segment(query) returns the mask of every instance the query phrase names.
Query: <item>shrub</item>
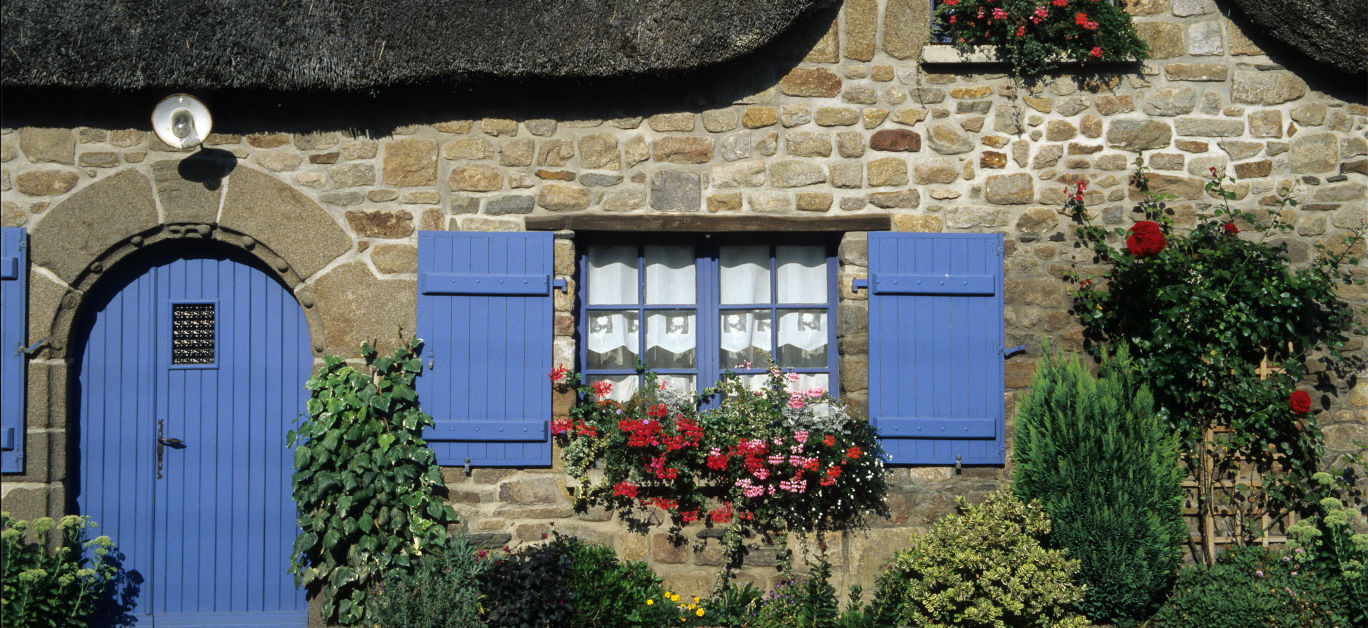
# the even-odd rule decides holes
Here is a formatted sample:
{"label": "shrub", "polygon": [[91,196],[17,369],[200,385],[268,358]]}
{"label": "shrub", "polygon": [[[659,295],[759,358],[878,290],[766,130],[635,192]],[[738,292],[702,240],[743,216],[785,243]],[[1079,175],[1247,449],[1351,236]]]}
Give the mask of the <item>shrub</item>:
{"label": "shrub", "polygon": [[465,537],[455,537],[444,547],[422,556],[411,573],[399,573],[383,581],[374,618],[382,628],[477,628],[484,627],[480,578],[489,563],[478,557]]}
{"label": "shrub", "polygon": [[1251,626],[1308,628],[1352,625],[1335,613],[1333,576],[1308,571],[1303,551],[1291,550],[1277,552],[1258,547],[1235,546],[1219,554],[1215,566],[1187,566],[1179,573],[1174,591],[1153,619],[1155,627],[1184,626],[1207,628],[1247,628]]}
{"label": "shrub", "polygon": [[[662,588],[660,579],[641,561],[620,561],[610,547],[580,542],[572,538],[568,543],[573,565],[568,575],[570,588],[574,591],[576,601],[573,609],[572,626],[645,626],[653,628],[671,622],[679,608],[677,602],[673,605],[665,603],[667,592]],[[686,604],[684,610],[694,617],[702,617],[694,612],[700,607],[695,600],[693,609]]]}
{"label": "shrub", "polygon": [[445,525],[456,522],[455,512],[436,494],[444,486],[432,452],[420,437],[421,428],[432,425],[432,419],[418,408],[413,383],[421,368],[417,339],[403,343],[391,356],[380,358],[368,343],[360,350],[369,367],[368,372],[351,367],[335,356],[324,356],[324,368],[305,384],[312,393],[301,425],[287,434],[287,446],[299,445],[294,451],[293,496],[298,509],[301,532],[293,547],[290,570],[296,577],[296,585],[322,591],[322,615],[328,622],[350,625],[372,621],[376,605],[372,591],[377,583],[408,571],[419,554],[440,549],[446,538]]}
{"label": "shrub", "polygon": [[759,600],[753,626],[757,628],[825,628],[834,626],[839,614],[839,606],[835,596],[835,590],[830,584],[831,568],[826,556],[821,554],[818,562],[807,577],[790,576]]}
{"label": "shrub", "polygon": [[[83,517],[68,515],[57,522],[45,517],[30,522],[12,519],[8,512],[0,512],[2,547],[0,554],[0,603],[6,625],[25,627],[49,626],[53,627],[86,626],[100,597],[108,591],[118,575],[118,570],[111,560],[112,541],[106,535],[87,540],[84,533],[96,524]],[[30,529],[36,534],[36,543],[24,537]]]}
{"label": "shrub", "polygon": [[485,596],[485,619],[491,626],[639,626],[653,628],[667,624],[680,624],[679,618],[687,611],[685,622],[696,620],[703,615],[695,612],[703,607],[697,603],[681,602],[681,598],[663,589],[659,580],[643,562],[620,562],[610,548],[584,543],[573,537],[555,535],[548,543],[520,548],[505,557],[492,561],[480,578]]}
{"label": "shrub", "polygon": [[567,577],[574,565],[569,539],[558,537],[549,543],[521,548],[505,557],[494,560],[481,576],[481,588],[485,595],[485,621],[492,626],[555,626],[568,624],[577,596],[569,584]]}
{"label": "shrub", "polygon": [[1104,356],[1096,379],[1074,358],[1067,360],[1054,357],[1047,345],[1030,388],[1018,406],[1014,452],[1013,490],[1023,500],[1038,499],[1053,524],[1048,544],[1065,550],[1080,563],[1078,580],[1088,586],[1079,610],[1095,621],[1141,620],[1151,615],[1172,583],[1188,531],[1181,513],[1183,471],[1178,459],[1178,439],[1154,408],[1152,396],[1134,374],[1123,350],[1114,360]]}
{"label": "shrub", "polygon": [[1067,559],[1063,550],[1046,549],[1042,544],[1050,530],[1050,521],[1038,503],[1023,504],[1008,491],[996,491],[980,504],[972,506],[962,497],[956,499],[959,513],[939,519],[927,534],[913,534],[911,548],[897,552],[888,568],[878,578],[876,599],[893,606],[897,623],[921,626],[990,626],[998,628],[1010,626],[1087,626],[1086,619],[1073,613],[1072,606],[1083,598],[1084,589],[1071,581],[1078,571],[1078,561]]}

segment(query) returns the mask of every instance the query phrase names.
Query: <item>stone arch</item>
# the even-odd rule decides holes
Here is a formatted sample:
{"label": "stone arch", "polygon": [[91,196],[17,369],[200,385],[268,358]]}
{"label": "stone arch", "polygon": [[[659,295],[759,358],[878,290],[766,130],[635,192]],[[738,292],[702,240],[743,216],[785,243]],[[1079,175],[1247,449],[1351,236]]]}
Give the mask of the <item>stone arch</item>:
{"label": "stone arch", "polygon": [[[192,155],[183,159],[157,162],[148,166],[151,178],[141,171],[128,168],[85,187],[49,210],[30,232],[30,258],[33,266],[46,268],[65,285],[34,272],[30,288],[30,339],[48,338],[47,358],[64,359],[73,336],[77,310],[105,271],[129,255],[167,241],[191,239],[217,240],[263,263],[293,293],[305,312],[315,355],[323,350],[324,328],[307,280],[352,247],[352,240],[336,221],[314,201],[285,183],[265,173],[237,165],[235,161],[216,163]],[[228,172],[204,178],[205,168]]]}

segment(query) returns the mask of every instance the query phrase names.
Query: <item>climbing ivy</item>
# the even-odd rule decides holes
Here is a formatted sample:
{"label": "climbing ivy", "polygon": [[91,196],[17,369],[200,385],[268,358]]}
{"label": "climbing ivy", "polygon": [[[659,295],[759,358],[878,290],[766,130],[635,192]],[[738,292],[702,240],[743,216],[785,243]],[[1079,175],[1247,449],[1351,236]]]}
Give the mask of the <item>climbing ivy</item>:
{"label": "climbing ivy", "polygon": [[348,625],[372,622],[377,597],[373,588],[387,577],[408,571],[421,553],[446,544],[446,525],[457,522],[455,513],[437,495],[443,484],[433,453],[419,436],[422,428],[433,424],[432,418],[419,409],[413,381],[422,368],[418,352],[421,340],[405,340],[391,356],[377,358],[377,351],[367,343],[360,348],[368,368],[362,371],[333,356],[325,356],[323,369],[305,384],[312,394],[299,428],[288,433],[287,446],[294,447],[293,495],[298,509],[301,532],[294,545],[290,568],[298,585],[322,594],[322,615],[327,622]]}

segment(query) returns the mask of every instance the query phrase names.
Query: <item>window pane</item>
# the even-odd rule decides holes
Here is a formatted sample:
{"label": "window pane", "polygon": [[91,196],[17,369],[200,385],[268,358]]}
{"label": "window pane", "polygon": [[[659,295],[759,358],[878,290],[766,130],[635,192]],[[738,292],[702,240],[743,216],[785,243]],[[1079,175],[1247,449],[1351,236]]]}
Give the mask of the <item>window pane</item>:
{"label": "window pane", "polygon": [[645,300],[646,304],[696,304],[695,252],[693,248],[688,246],[646,246],[644,250],[644,258],[646,269]]}
{"label": "window pane", "polygon": [[803,303],[826,304],[828,299],[827,291],[828,285],[826,248],[819,246],[776,246],[776,276],[778,303]]}
{"label": "window pane", "polygon": [[588,312],[587,337],[587,370],[634,368],[637,358],[637,350],[639,345],[638,316],[636,309],[625,311],[592,311]]}
{"label": "window pane", "polygon": [[664,385],[666,389],[686,394],[693,394],[696,390],[696,377],[692,375],[681,375],[659,374],[658,379],[659,383]]}
{"label": "window pane", "polygon": [[590,385],[597,381],[607,381],[612,384],[612,388],[604,398],[626,403],[639,388],[639,379],[637,375],[614,375],[612,376],[590,376],[586,378]]}
{"label": "window pane", "polygon": [[719,253],[720,277],[720,294],[722,304],[753,304],[770,303],[769,246],[721,246]]}
{"label": "window pane", "polygon": [[587,258],[587,275],[588,303],[592,305],[617,305],[636,304],[638,295],[637,276],[637,248],[633,246],[596,246],[589,248]]}
{"label": "window pane", "polygon": [[827,312],[823,310],[779,310],[778,348],[776,360],[781,367],[824,367],[828,364],[827,357]]}
{"label": "window pane", "polygon": [[760,368],[764,367],[771,352],[771,312],[767,310],[740,310],[721,313],[720,358],[722,367],[733,367],[739,364],[749,363]]}
{"label": "window pane", "polygon": [[645,362],[648,368],[657,369],[691,369],[695,367],[696,329],[696,313],[691,310],[661,310],[649,312],[646,317],[646,353]]}
{"label": "window pane", "polygon": [[829,378],[828,374],[822,373],[804,373],[806,374],[799,374],[799,380],[790,384],[789,391],[808,391],[816,388],[829,393]]}

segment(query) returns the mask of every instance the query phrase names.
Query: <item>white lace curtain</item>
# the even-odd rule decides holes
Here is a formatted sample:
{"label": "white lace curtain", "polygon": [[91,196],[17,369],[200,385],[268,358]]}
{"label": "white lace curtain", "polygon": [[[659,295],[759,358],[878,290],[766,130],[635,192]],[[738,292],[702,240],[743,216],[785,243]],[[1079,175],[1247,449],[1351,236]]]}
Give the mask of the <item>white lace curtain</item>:
{"label": "white lace curtain", "polygon": [[[641,248],[642,259],[638,259],[638,246],[590,246],[587,257],[587,346],[590,369],[631,368],[639,357],[655,368],[697,368],[697,278],[693,246],[653,245]],[[774,246],[774,273],[768,245],[727,245],[719,250],[720,305],[756,305],[757,309],[726,309],[720,314],[720,367],[729,368],[746,361],[762,365],[766,355],[774,355],[771,305],[788,305],[815,304],[825,306],[829,295],[826,250],[819,246]],[[788,307],[778,309],[777,350],[786,366],[826,366],[828,311]],[[645,305],[680,305],[680,309],[650,310],[644,318],[646,357],[637,355],[640,338],[640,311],[627,306]],[[637,270],[644,265],[644,279]],[[701,359],[716,359],[717,353]]]}

